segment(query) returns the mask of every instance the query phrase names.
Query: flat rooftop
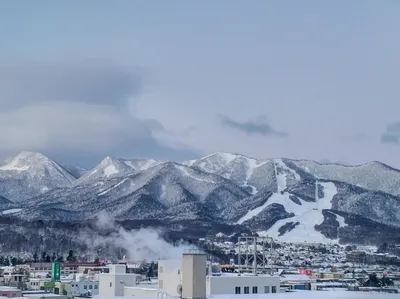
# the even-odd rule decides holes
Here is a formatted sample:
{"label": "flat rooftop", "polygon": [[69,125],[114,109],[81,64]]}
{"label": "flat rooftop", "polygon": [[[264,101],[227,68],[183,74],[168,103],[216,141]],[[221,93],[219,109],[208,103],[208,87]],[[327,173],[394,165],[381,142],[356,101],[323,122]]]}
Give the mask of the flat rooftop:
{"label": "flat rooftop", "polygon": [[[297,292],[284,293],[270,294],[244,294],[236,295],[232,294],[220,295],[212,295],[206,299],[270,299],[268,298],[277,299],[322,299],[320,298],[329,299],[398,299],[400,294],[392,294],[372,292],[362,292],[340,291],[299,291]],[[135,299],[158,299],[157,294],[152,295],[136,296],[135,295]],[[126,297],[115,297],[97,296],[93,296],[93,299],[126,299]]]}
{"label": "flat rooftop", "polygon": [[66,297],[63,295],[59,295],[51,293],[43,293],[41,294],[24,294],[24,297]]}
{"label": "flat rooftop", "polygon": [[15,287],[4,286],[0,286],[0,291],[21,291],[21,290]]}

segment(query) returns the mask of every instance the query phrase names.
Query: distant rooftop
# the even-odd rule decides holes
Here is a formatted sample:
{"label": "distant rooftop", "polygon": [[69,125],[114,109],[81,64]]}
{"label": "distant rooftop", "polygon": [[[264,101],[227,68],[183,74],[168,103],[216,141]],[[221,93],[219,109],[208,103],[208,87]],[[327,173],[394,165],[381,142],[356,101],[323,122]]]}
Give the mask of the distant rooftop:
{"label": "distant rooftop", "polygon": [[183,253],[183,255],[205,255],[207,254],[203,251],[199,249],[186,249]]}
{"label": "distant rooftop", "polygon": [[17,288],[15,287],[4,286],[0,286],[0,291],[21,291]]}
{"label": "distant rooftop", "polygon": [[[240,299],[266,299],[270,298],[275,299],[322,299],[320,298],[329,299],[399,299],[399,294],[394,294],[371,292],[363,292],[341,291],[299,291],[297,292],[284,293],[272,294],[248,294],[235,295],[231,294],[221,295],[212,295],[206,298],[209,299],[231,299],[235,298]],[[91,298],[96,299],[126,299],[126,297],[100,296],[96,295]],[[135,299],[158,299],[157,293],[153,295],[134,296]]]}
{"label": "distant rooftop", "polygon": [[39,297],[37,296],[44,297],[65,297],[64,295],[60,295],[52,293],[43,293],[39,294],[24,294],[24,297]]}

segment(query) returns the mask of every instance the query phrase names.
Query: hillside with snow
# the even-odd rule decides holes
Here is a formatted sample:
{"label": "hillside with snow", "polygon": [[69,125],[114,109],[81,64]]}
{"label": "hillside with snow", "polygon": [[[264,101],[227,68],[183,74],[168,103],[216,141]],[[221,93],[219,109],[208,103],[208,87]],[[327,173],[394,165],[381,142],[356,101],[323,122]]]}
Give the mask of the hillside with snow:
{"label": "hillside with snow", "polygon": [[142,171],[161,163],[157,161],[152,159],[131,159],[131,160],[112,157],[107,157],[102,161],[96,167],[82,175],[74,184],[77,185],[115,177],[122,177]]}
{"label": "hillside with snow", "polygon": [[55,188],[68,186],[75,181],[75,177],[62,167],[42,154],[30,152],[22,152],[6,164],[0,166],[0,195],[10,200],[19,202],[44,193]]}
{"label": "hillside with snow", "polygon": [[[261,235],[292,242],[370,242],[377,243],[387,239],[400,238],[400,172],[382,163],[373,162],[358,166],[347,166],[335,164],[322,164],[312,161],[283,159],[254,159],[239,154],[217,153],[195,160],[179,163],[171,161],[161,162],[150,159],[126,159],[107,157],[90,171],[76,166],[63,166],[38,153],[23,152],[0,167],[0,217],[30,221],[61,221],[65,223],[90,220],[105,212],[119,221],[138,221],[159,222],[180,227],[190,227],[193,222],[200,222],[205,227],[222,227],[230,233],[235,230],[256,232]],[[368,239],[360,238],[360,234],[368,235]]]}

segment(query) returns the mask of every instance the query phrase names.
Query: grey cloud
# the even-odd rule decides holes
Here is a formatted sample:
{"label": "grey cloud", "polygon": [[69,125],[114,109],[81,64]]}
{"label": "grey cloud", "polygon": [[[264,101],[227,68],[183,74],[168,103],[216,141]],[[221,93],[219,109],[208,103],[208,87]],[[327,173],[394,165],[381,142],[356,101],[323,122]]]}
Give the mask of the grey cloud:
{"label": "grey cloud", "polygon": [[275,136],[282,138],[287,138],[289,133],[276,130],[271,125],[267,123],[266,118],[263,116],[258,117],[255,121],[249,121],[241,122],[237,121],[225,116],[220,115],[219,117],[222,125],[245,133],[249,135]]}
{"label": "grey cloud", "polygon": [[358,133],[360,134],[346,135],[341,137],[341,140],[345,142],[355,142],[359,143],[369,141],[371,139],[370,136],[367,135],[363,133]]}
{"label": "grey cloud", "polygon": [[22,66],[18,65],[13,68],[9,66],[0,70],[0,139],[0,155],[4,157],[12,155],[22,150],[40,151],[65,163],[78,163],[89,168],[107,155],[126,157],[151,157],[159,159],[186,159],[199,156],[195,150],[178,146],[167,145],[159,140],[157,134],[169,134],[163,125],[155,119],[141,119],[129,113],[127,100],[141,91],[141,78],[129,68],[119,67],[101,61],[97,65],[92,61],[88,63],[54,63],[50,65],[28,64],[25,72]]}
{"label": "grey cloud", "polygon": [[385,132],[381,135],[381,143],[387,143],[396,144],[400,144],[400,122],[395,122],[388,125]]}
{"label": "grey cloud", "polygon": [[103,60],[83,60],[79,61],[48,62],[40,63],[35,62],[19,63],[12,65],[0,66],[0,103],[2,110],[12,108],[16,108],[33,102],[54,101],[72,101],[99,104],[119,105],[128,98],[139,93],[141,89],[142,85],[140,73],[138,68],[130,67],[122,67]]}

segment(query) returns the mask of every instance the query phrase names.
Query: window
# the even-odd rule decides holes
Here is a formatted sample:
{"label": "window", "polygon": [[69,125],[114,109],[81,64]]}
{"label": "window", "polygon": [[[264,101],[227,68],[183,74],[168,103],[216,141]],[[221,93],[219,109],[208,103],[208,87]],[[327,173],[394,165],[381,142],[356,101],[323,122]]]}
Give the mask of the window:
{"label": "window", "polygon": [[163,288],[163,280],[159,280],[158,282],[160,290],[161,289]]}
{"label": "window", "polygon": [[93,289],[93,286],[91,285],[89,285],[89,290]]}
{"label": "window", "polygon": [[112,287],[112,282],[110,282],[110,287]]}
{"label": "window", "polygon": [[244,294],[249,294],[249,286],[245,286],[244,289]]}
{"label": "window", "polygon": [[163,266],[160,266],[159,269],[159,273],[163,273]]}
{"label": "window", "polygon": [[235,294],[240,294],[241,292],[241,287],[235,287]]}
{"label": "window", "polygon": [[276,293],[277,289],[276,290],[276,286],[272,286],[272,293]]}
{"label": "window", "polygon": [[264,293],[270,293],[270,287],[269,286],[265,286],[264,289]]}
{"label": "window", "polygon": [[258,292],[258,287],[257,286],[253,286],[252,288],[252,292],[253,294],[257,294]]}
{"label": "window", "polygon": [[87,285],[84,285],[84,289],[87,289]]}
{"label": "window", "polygon": [[98,285],[94,285],[94,289],[98,289]]}
{"label": "window", "polygon": [[178,269],[178,275],[180,275],[180,269]]}

